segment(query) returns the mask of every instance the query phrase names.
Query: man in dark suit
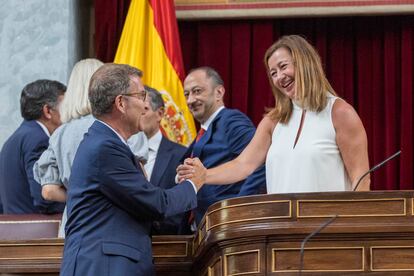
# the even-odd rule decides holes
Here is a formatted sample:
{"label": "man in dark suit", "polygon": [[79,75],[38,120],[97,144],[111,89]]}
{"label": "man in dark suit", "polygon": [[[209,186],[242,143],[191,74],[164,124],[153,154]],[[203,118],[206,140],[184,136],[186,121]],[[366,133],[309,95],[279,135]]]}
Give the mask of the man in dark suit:
{"label": "man in dark suit", "polygon": [[[209,67],[200,67],[190,71],[184,82],[184,93],[187,100],[187,104],[195,119],[201,124],[201,128],[197,137],[188,149],[186,157],[198,157],[206,168],[215,167],[221,164],[234,159],[240,154],[254,136],[255,128],[250,119],[244,114],[238,110],[225,108],[223,98],[225,92],[224,83],[219,74],[213,69]],[[198,201],[198,205],[194,212],[197,226],[210,205],[218,201],[234,197],[261,193],[265,188],[265,169],[263,165],[250,176],[246,180],[229,185],[204,185],[197,194]]]}
{"label": "man in dark suit", "polygon": [[58,108],[59,104],[63,98],[66,88],[64,85],[56,81],[46,80],[38,80],[25,86],[21,94],[20,103],[21,113],[24,120],[18,128],[4,144],[0,154],[0,197],[3,207],[4,214],[50,213],[63,212],[64,204],[44,200],[41,195],[41,187],[39,183],[34,180],[33,171],[33,166],[43,152],[48,146],[49,137],[53,132],[61,123]]}
{"label": "man in dark suit", "polygon": [[146,93],[141,80],[142,72],[128,65],[105,64],[96,71],[91,79],[89,89],[89,99],[91,103],[92,113],[97,120],[93,123],[80,144],[73,163],[69,185],[67,203],[68,217],[61,275],[154,275],[150,233],[153,220],[161,220],[165,217],[186,211],[196,206],[196,192],[205,176],[201,174],[191,181],[185,181],[167,190],[155,186],[148,182],[143,171],[126,142],[129,137],[141,130],[140,120],[148,108],[145,101]]}
{"label": "man in dark suit", "polygon": [[[164,115],[165,106],[161,93],[151,87],[145,86],[147,93],[147,101],[149,105],[148,111],[141,118],[141,123],[142,129],[148,139],[149,153],[147,162],[144,166],[149,179],[152,184],[165,189],[173,188],[175,184],[176,169],[184,155],[186,151],[186,147],[171,141],[162,135],[160,128],[161,121]],[[184,214],[178,214],[174,216],[166,218],[162,221],[154,221],[152,235],[172,235],[177,234]]]}

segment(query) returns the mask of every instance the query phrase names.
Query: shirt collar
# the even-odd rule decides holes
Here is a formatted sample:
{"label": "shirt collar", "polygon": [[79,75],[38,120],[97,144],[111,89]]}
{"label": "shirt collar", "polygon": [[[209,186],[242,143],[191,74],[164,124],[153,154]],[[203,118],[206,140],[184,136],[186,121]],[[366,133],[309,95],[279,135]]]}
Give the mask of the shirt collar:
{"label": "shirt collar", "polygon": [[162,138],[162,136],[161,131],[159,131],[149,139],[148,142],[149,149],[154,151],[157,152],[161,142]]}
{"label": "shirt collar", "polygon": [[101,123],[105,125],[113,131],[119,138],[124,144],[128,146],[128,145],[124,138],[115,130],[109,125],[106,123],[98,119],[96,120],[99,121]]}
{"label": "shirt collar", "polygon": [[48,130],[44,124],[37,120],[36,121],[38,124],[42,129],[49,138],[50,136],[50,134]]}
{"label": "shirt collar", "polygon": [[214,120],[220,111],[226,107],[222,106],[220,107],[207,119],[205,123],[201,124],[201,128],[203,128],[206,132],[208,129],[208,128]]}

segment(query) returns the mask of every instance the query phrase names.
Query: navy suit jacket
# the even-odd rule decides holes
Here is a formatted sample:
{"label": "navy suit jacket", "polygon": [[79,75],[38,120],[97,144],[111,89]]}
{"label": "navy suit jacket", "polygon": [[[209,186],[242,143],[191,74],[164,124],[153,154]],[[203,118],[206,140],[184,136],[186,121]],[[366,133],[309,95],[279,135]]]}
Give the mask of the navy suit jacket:
{"label": "navy suit jacket", "polygon": [[[224,108],[218,114],[205,133],[197,143],[194,141],[187,151],[186,156],[199,157],[206,168],[212,168],[231,160],[235,159],[244,149],[249,144],[255,133],[255,127],[247,116],[238,110]],[[229,185],[212,185],[204,184],[197,194],[198,206],[194,211],[196,223],[198,225],[209,206],[218,201],[235,197],[257,194],[264,190],[266,184],[265,169],[264,164],[245,180]]]}
{"label": "navy suit jacket", "polygon": [[[166,189],[171,188],[178,184],[175,183],[176,169],[180,163],[187,149],[187,148],[179,144],[173,142],[164,137],[162,138],[156,157],[150,181],[154,185]],[[184,214],[183,213],[167,218],[161,221],[154,221],[152,234],[157,235],[173,235],[178,233]]]}
{"label": "navy suit jacket", "polygon": [[196,206],[196,195],[192,184],[186,181],[167,190],[155,186],[148,182],[130,150],[111,129],[99,121],[95,121],[86,134],[77,151],[73,164],[69,184],[67,204],[68,217],[61,275],[154,275],[150,234],[152,221],[186,211]]}
{"label": "navy suit jacket", "polygon": [[0,154],[0,196],[3,207],[3,213],[9,214],[46,213],[56,213],[63,212],[64,204],[45,200],[41,197],[41,185],[34,180],[33,171],[33,165],[39,158],[43,151],[47,149],[49,138],[37,122],[33,121],[24,121],[5,143]]}

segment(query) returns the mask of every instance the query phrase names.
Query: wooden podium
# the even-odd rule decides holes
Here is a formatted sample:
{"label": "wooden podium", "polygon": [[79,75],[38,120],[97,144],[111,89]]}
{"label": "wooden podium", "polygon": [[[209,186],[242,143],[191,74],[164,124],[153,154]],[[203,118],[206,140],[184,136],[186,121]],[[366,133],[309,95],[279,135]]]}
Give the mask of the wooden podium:
{"label": "wooden podium", "polygon": [[[297,275],[300,270],[306,275],[358,275],[362,274],[383,275],[414,275],[414,192],[410,191],[388,192],[341,192],[251,196],[222,201],[211,206],[203,220],[195,236],[153,236],[153,251],[157,275],[271,275],[276,274]],[[27,273],[50,274],[57,274],[61,260],[63,240],[57,239],[45,239],[25,241],[0,241],[0,273],[21,274]],[[300,250],[302,241],[312,232],[316,234],[304,246],[302,267]],[[337,217],[320,232],[316,233],[319,228],[330,221],[332,217]]]}
{"label": "wooden podium", "polygon": [[304,250],[302,271],[308,275],[319,275],[323,273],[337,275],[375,273],[394,275],[399,274],[414,275],[414,192],[341,192],[339,193],[311,193],[244,197],[220,202],[210,207],[194,239],[194,267],[204,275],[246,275],[298,274],[300,267],[300,251],[301,243],[309,233],[313,232],[333,217],[338,216],[333,222],[307,242]]}

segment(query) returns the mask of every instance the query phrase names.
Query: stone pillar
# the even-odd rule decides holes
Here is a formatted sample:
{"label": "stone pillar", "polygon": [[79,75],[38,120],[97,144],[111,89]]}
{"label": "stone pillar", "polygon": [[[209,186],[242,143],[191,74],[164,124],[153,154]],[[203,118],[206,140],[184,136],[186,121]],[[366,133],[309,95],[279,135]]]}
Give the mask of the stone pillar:
{"label": "stone pillar", "polygon": [[[81,51],[80,43],[81,35],[81,28],[85,28],[80,22],[79,17],[80,11],[79,6],[82,0],[0,0],[0,134],[0,149],[6,140],[22,121],[19,101],[22,88],[28,83],[38,79],[47,79],[58,80],[66,85],[73,65],[80,59]],[[85,26],[88,31],[90,26]]]}

